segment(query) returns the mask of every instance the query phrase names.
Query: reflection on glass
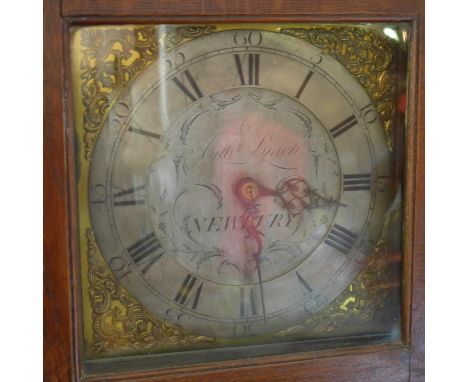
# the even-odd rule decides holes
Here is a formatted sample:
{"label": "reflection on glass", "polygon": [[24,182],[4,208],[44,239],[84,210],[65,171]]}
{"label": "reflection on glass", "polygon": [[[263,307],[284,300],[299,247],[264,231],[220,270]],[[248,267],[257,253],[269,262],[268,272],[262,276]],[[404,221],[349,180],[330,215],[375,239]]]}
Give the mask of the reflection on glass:
{"label": "reflection on glass", "polygon": [[[281,353],[293,341],[309,341],[311,349],[319,343],[313,340],[328,338],[338,347],[349,336],[364,341],[399,338],[399,264],[401,259],[400,184],[405,103],[406,25],[376,25],[371,26],[253,25],[248,29],[237,26],[135,26],[78,28],[74,33],[74,76],[78,146],[77,157],[80,164],[80,232],[87,240],[82,240],[84,336],[89,359],[147,351],[155,353],[267,343],[263,354]],[[91,53],[85,49],[91,41],[103,47]],[[128,318],[135,306],[143,313]],[[102,285],[115,285],[112,294]],[[91,244],[96,258],[89,261]]]}

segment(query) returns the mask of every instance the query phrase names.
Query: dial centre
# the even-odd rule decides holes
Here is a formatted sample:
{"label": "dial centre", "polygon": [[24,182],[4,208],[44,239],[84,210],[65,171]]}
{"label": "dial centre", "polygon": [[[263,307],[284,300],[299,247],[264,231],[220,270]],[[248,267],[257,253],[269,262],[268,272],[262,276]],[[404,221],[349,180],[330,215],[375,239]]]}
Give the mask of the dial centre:
{"label": "dial centre", "polygon": [[[339,193],[339,164],[334,146],[320,121],[306,108],[294,99],[269,89],[232,88],[197,101],[177,119],[168,131],[153,161],[149,178],[150,215],[156,235],[168,237],[166,251],[192,273],[211,281],[231,285],[243,285],[256,281],[255,271],[258,258],[262,258],[262,277],[265,282],[281,277],[306,259],[320,244],[323,236],[331,226],[338,207],[325,201],[338,199]],[[323,198],[314,198],[315,193]]]}
{"label": "dial centre", "polygon": [[257,199],[260,195],[260,188],[259,186],[253,179],[249,178],[245,178],[240,181],[237,188],[237,195],[243,200],[247,202],[251,202]]}

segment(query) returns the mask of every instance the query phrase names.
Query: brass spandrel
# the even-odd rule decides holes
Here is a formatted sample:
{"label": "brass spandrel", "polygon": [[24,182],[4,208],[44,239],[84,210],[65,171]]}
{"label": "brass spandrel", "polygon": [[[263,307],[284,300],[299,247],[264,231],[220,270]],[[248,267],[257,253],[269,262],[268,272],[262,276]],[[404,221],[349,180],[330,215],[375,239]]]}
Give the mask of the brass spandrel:
{"label": "brass spandrel", "polygon": [[399,256],[395,256],[391,247],[391,233],[400,218],[399,210],[395,210],[386,218],[380,239],[375,243],[367,243],[366,245],[373,252],[366,261],[366,266],[355,279],[337,298],[318,313],[313,315],[301,324],[276,333],[277,337],[293,338],[300,336],[318,336],[340,330],[350,325],[360,325],[371,320],[378,311],[384,308],[387,302],[387,298],[393,289],[400,287],[390,272],[394,263],[400,261]]}
{"label": "brass spandrel", "polygon": [[329,26],[313,26],[306,28],[282,28],[281,33],[288,34],[306,41],[322,49],[323,53],[334,57],[346,67],[358,80],[361,85],[365,88],[371,99],[375,104],[384,126],[388,147],[391,152],[394,147],[394,129],[396,121],[397,90],[395,85],[396,71],[396,65],[393,52],[394,46],[389,39],[378,34],[374,28],[362,26]]}
{"label": "brass spandrel", "polygon": [[[83,122],[84,133],[83,140],[86,160],[91,160],[93,147],[108,111],[121,92],[132,79],[158,58],[159,44],[162,43],[166,49],[171,49],[179,44],[215,31],[216,27],[212,26],[187,26],[164,28],[164,32],[155,26],[135,26],[133,27],[124,27],[84,28],[80,31],[82,59],[80,65],[80,75],[82,102],[84,107]],[[157,40],[161,36],[161,42]]]}
{"label": "brass spandrel", "polygon": [[91,300],[93,325],[93,349],[96,355],[121,353],[131,351],[156,350],[165,350],[195,344],[214,341],[210,338],[188,333],[181,328],[173,325],[150,314],[121,287],[100,255],[93,230],[89,228],[86,233],[88,243],[87,254],[88,263],[89,295]]}

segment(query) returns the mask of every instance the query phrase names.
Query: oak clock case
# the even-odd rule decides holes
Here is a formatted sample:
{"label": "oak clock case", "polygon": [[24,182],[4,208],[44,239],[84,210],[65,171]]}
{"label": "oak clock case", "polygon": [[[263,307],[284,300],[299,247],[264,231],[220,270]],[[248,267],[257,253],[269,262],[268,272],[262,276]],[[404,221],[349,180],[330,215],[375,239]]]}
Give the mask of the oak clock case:
{"label": "oak clock case", "polygon": [[[119,65],[127,65],[122,89],[102,96],[112,99],[111,103],[84,93],[95,104],[82,102],[85,133],[79,159],[84,180],[80,184],[80,230],[82,238],[83,298],[84,349],[91,359],[145,353],[178,355],[188,350],[256,346],[260,355],[291,350],[296,340],[313,345],[314,339],[335,339],[335,346],[361,334],[381,340],[398,338],[398,286],[385,300],[373,286],[388,280],[373,281],[367,285],[368,300],[374,298],[374,313],[365,312],[368,326],[353,317],[335,327],[331,324],[346,315],[348,310],[360,311],[352,289],[362,288],[369,278],[369,263],[380,256],[387,256],[387,276],[398,277],[398,264],[388,265],[389,252],[399,248],[399,214],[394,138],[375,101],[360,79],[325,48],[299,37],[304,28],[290,29],[290,33],[278,33],[279,28],[251,27],[137,27],[133,36],[123,27],[97,27],[75,31],[75,45],[101,41],[108,28],[114,33],[105,49]],[[105,63],[81,48],[81,82],[86,85]],[[113,67],[107,66],[97,84],[111,88]],[[95,131],[88,129],[97,110],[102,117]],[[306,330],[318,316],[323,321],[321,330]],[[152,30],[157,47],[146,44]],[[376,66],[382,63],[378,53],[370,57]],[[386,236],[387,251],[378,251]],[[170,40],[179,33],[180,41]]]}

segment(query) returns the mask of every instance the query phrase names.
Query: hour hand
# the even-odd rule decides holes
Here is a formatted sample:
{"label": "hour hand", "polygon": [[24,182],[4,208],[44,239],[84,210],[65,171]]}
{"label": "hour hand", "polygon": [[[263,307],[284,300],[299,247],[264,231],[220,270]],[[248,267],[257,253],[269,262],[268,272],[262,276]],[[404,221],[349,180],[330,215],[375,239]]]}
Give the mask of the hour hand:
{"label": "hour hand", "polygon": [[251,205],[257,201],[261,197],[270,196],[274,195],[274,191],[264,186],[256,180],[250,177],[245,177],[238,182],[235,188],[236,195],[243,203],[247,205]]}
{"label": "hour hand", "polygon": [[288,210],[291,214],[296,215],[300,213],[304,210],[310,210],[316,208],[338,204],[343,205],[332,198],[328,198],[318,193],[316,189],[312,189],[304,178],[291,178],[280,183],[275,192],[275,195],[281,200],[282,206]]}

